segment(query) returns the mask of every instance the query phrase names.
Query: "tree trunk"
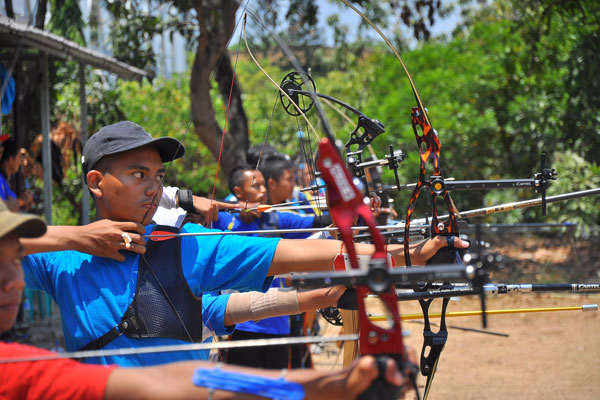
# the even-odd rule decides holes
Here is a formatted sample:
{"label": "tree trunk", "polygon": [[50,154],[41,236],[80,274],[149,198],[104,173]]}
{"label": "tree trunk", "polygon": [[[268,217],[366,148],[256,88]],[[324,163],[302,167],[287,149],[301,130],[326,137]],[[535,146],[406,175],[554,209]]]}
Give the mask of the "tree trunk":
{"label": "tree trunk", "polygon": [[[233,0],[195,0],[194,4],[200,29],[200,34],[198,38],[196,54],[191,73],[190,88],[192,118],[196,133],[217,159],[220,150],[223,131],[216,120],[215,111],[210,97],[211,81],[210,76],[214,69],[219,91],[227,107],[233,76],[233,71],[226,46],[235,26],[235,14],[239,4]],[[226,132],[224,137],[221,164],[225,176],[234,166],[245,163],[245,155],[248,145],[248,130],[247,119],[242,106],[241,93],[239,86],[234,84]]]}

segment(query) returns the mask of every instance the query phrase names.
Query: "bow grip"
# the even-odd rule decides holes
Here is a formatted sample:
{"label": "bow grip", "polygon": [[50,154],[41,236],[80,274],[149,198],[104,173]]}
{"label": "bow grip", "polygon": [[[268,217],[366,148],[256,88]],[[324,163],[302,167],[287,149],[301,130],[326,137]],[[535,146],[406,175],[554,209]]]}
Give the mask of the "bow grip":
{"label": "bow grip", "polygon": [[451,235],[439,235],[446,238],[447,242],[447,246],[443,247],[437,251],[437,253],[426,262],[426,265],[447,264],[463,264],[462,260],[463,256],[467,253],[468,249],[461,249],[454,247],[454,238],[457,236]]}
{"label": "bow grip", "polygon": [[[373,278],[369,286],[357,286],[356,290],[359,312],[360,337],[359,342],[361,353],[367,355],[373,355],[378,359],[386,359],[391,356],[395,359],[398,365],[403,366],[404,354],[404,349],[401,324],[394,287],[388,282],[386,271],[389,267],[387,260],[387,254],[383,237],[376,227],[374,219],[367,202],[365,202],[362,194],[352,182],[352,177],[345,166],[339,153],[332,141],[324,137],[319,144],[319,157],[317,162],[321,175],[327,186],[327,191],[330,213],[333,221],[337,225],[349,255],[351,266],[355,269],[359,268],[357,256],[353,241],[351,228],[356,216],[361,216],[369,228],[375,249],[369,263],[369,270]],[[369,320],[364,301],[371,291],[377,292],[393,321],[393,325],[388,328],[375,325]],[[385,361],[383,365],[383,375],[378,361],[380,372],[379,377],[372,387],[364,393],[365,399],[397,398],[400,389],[388,384],[385,380]]]}

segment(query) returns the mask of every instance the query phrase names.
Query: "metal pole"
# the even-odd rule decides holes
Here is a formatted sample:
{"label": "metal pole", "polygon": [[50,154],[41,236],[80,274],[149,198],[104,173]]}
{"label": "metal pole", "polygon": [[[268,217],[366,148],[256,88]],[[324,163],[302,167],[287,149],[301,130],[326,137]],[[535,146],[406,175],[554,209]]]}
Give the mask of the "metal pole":
{"label": "metal pole", "polygon": [[[79,64],[79,86],[80,108],[80,116],[81,124],[80,128],[81,132],[81,141],[82,149],[87,141],[88,137],[87,114],[87,107],[85,85],[85,64],[81,62]],[[86,225],[90,223],[89,191],[87,186],[82,177],[82,204],[81,208],[82,216],[82,224]]]}
{"label": "metal pole", "polygon": [[41,83],[41,124],[43,141],[42,146],[43,173],[44,183],[43,200],[44,198],[44,213],[46,224],[52,224],[52,166],[51,153],[50,130],[49,104],[48,59],[47,53],[42,53],[40,60],[40,65],[42,74]]}

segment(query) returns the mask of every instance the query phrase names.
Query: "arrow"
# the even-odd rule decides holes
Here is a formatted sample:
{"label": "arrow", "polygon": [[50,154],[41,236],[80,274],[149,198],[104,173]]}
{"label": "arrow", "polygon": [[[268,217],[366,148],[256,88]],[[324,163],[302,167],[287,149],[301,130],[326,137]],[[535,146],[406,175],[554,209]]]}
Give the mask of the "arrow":
{"label": "arrow", "polygon": [[[175,237],[194,236],[234,235],[263,235],[270,234],[293,233],[314,233],[326,231],[338,231],[338,227],[331,227],[327,228],[313,228],[291,229],[258,230],[242,231],[221,231],[215,230],[203,232],[187,232],[174,234],[169,232],[159,231],[155,231],[151,234],[142,236],[145,238],[149,238],[152,240],[164,240]],[[392,229],[398,229],[398,225],[384,225],[382,226],[376,226],[376,228],[381,230]],[[412,225],[415,231],[429,227],[429,225]],[[368,226],[356,226],[350,228],[353,230],[367,230]]]}
{"label": "arrow", "polygon": [[[542,198],[534,199],[508,203],[467,211],[462,211],[457,217],[460,219],[482,216],[502,212],[506,212],[521,208],[527,208],[537,206],[542,204]],[[600,194],[600,188],[595,188],[586,190],[557,195],[548,197],[545,200],[546,203],[550,203],[568,200],[576,198],[591,196]],[[439,217],[440,220],[448,219],[448,215],[444,215]],[[426,219],[419,219],[414,221],[420,223],[426,222]]]}
{"label": "arrow", "polygon": [[[521,309],[486,310],[485,314],[490,315],[513,314],[520,313],[554,312],[555,311],[581,311],[585,312],[594,311],[598,311],[598,304],[587,304],[587,305],[568,307],[529,308]],[[483,311],[479,310],[469,311],[447,312],[445,317],[454,317],[477,316],[482,315]],[[423,318],[423,314],[416,313],[418,314],[405,314],[401,315],[401,320],[415,320]],[[384,315],[378,315],[369,317],[373,321],[387,321],[388,317]],[[439,318],[443,315],[440,313],[430,313],[428,317]]]}
{"label": "arrow", "polygon": [[358,334],[350,334],[333,337],[302,337],[246,340],[232,341],[213,343],[197,343],[177,345],[154,346],[135,348],[128,348],[105,350],[79,351],[59,353],[41,354],[37,356],[21,357],[12,357],[0,359],[0,364],[23,362],[43,361],[69,358],[73,359],[99,357],[120,356],[154,353],[181,351],[190,351],[233,348],[248,347],[257,347],[294,344],[323,343],[345,341],[354,341],[358,340]]}

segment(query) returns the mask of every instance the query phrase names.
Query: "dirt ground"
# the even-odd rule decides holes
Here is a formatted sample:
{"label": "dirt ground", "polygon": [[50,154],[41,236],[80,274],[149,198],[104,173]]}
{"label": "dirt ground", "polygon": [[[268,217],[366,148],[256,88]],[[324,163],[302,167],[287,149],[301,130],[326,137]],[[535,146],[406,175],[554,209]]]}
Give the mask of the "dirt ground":
{"label": "dirt ground", "polygon": [[[509,338],[450,328],[447,342],[441,357],[429,397],[431,400],[516,398],[525,400],[542,399],[600,399],[600,370],[597,363],[600,358],[600,316],[599,312],[562,311],[556,312],[498,315],[489,317],[488,330],[508,334]],[[533,308],[575,306],[600,303],[600,295],[514,293],[488,297],[488,310],[499,309]],[[326,347],[322,353],[312,357],[318,368],[329,369],[342,363],[335,345]],[[404,343],[414,347],[419,355],[422,343],[422,325],[405,320],[402,329],[411,331]],[[464,297],[457,301],[451,301],[447,311],[476,310],[481,306],[477,297]],[[481,317],[459,317],[446,319],[449,325],[481,329]],[[403,302],[400,307],[403,314],[420,312],[417,302]],[[322,321],[326,336],[337,333],[338,328]],[[419,376],[418,383],[422,393],[425,382],[424,377]],[[440,310],[432,306],[431,312]]]}

